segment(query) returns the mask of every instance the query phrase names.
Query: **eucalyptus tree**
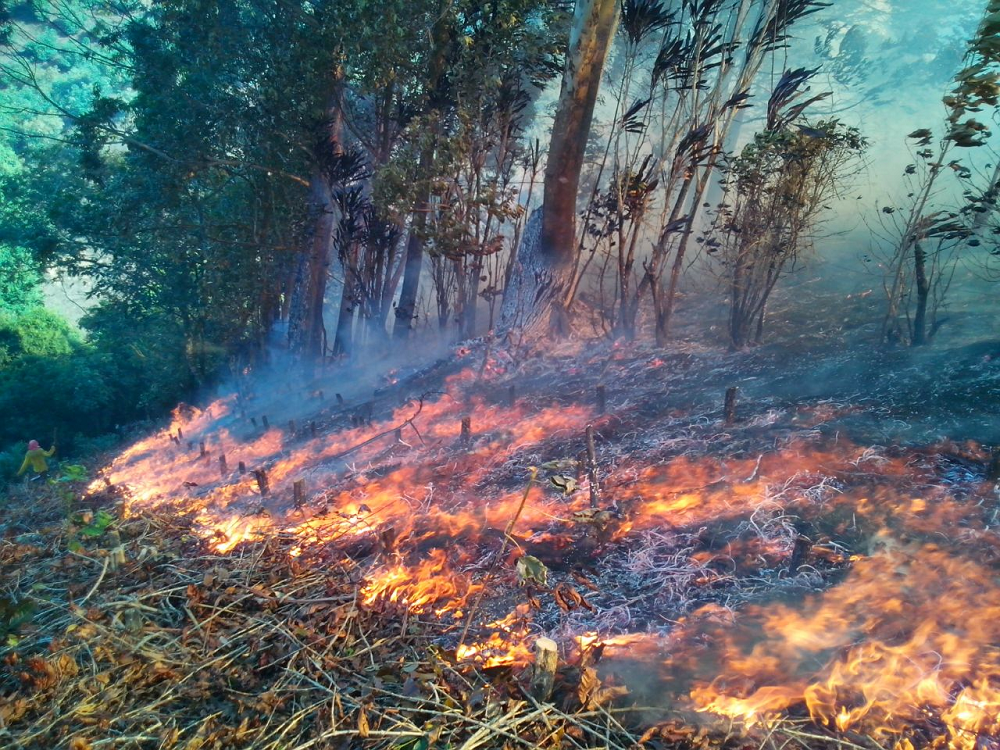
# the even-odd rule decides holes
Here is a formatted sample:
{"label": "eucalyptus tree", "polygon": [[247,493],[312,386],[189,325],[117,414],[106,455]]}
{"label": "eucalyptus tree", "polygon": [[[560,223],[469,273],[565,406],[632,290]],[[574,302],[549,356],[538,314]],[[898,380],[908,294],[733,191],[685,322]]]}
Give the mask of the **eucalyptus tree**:
{"label": "eucalyptus tree", "polygon": [[518,251],[517,268],[505,293],[503,323],[506,328],[531,327],[539,323],[562,335],[568,332],[567,302],[572,289],[572,274],[578,257],[577,230],[577,202],[585,152],[605,64],[620,18],[620,0],[576,0],[570,31],[561,87],[550,138],[544,177],[543,204],[529,222]]}

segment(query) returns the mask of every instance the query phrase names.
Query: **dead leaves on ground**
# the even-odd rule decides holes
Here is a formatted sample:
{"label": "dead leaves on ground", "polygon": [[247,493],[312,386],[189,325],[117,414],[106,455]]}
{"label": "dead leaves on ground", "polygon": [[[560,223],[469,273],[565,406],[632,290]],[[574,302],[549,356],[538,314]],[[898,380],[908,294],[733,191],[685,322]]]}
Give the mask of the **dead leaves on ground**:
{"label": "dead leaves on ground", "polygon": [[[0,648],[0,728],[12,737],[31,737],[35,746],[86,750],[107,737],[144,737],[150,746],[206,750],[231,750],[313,743],[318,747],[336,747],[350,740],[357,747],[424,747],[463,744],[484,727],[494,726],[510,747],[560,747],[556,738],[588,734],[551,704],[539,715],[527,699],[519,667],[483,668],[476,662],[457,662],[453,652],[436,644],[448,624],[433,618],[409,617],[401,624],[398,614],[360,606],[356,598],[358,575],[353,561],[291,554],[288,540],[265,540],[226,557],[208,554],[178,519],[133,519],[119,526],[125,563],[102,572],[102,558],[89,548],[70,554],[60,544],[58,526],[39,545],[0,544],[0,576],[17,576],[37,610],[36,621],[19,644]],[[562,582],[549,589],[549,569],[538,559],[523,555],[516,566],[529,594],[533,586],[544,586],[564,612],[592,606],[573,583]],[[624,694],[620,688],[603,686],[589,674],[578,691],[572,675],[563,685],[561,702],[602,707]],[[594,586],[581,577],[576,582],[584,591]]]}

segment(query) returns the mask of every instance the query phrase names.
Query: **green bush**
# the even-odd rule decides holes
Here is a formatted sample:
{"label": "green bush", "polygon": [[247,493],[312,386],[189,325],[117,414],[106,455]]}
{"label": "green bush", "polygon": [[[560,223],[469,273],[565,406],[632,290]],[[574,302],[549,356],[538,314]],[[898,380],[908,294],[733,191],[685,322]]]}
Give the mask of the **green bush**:
{"label": "green bush", "polygon": [[25,357],[42,357],[49,358],[70,355],[80,344],[80,338],[63,318],[41,307],[36,307],[17,314],[0,314],[0,368],[9,367]]}
{"label": "green bush", "polygon": [[47,449],[55,432],[59,432],[57,458],[84,456],[113,447],[123,426],[137,421],[159,418],[184,397],[195,386],[183,337],[167,323],[151,317],[134,318],[112,308],[98,307],[83,320],[92,332],[89,341],[84,341],[63,319],[39,307],[16,316],[0,314],[0,450],[0,489],[11,480],[23,459],[27,440],[36,439]]}

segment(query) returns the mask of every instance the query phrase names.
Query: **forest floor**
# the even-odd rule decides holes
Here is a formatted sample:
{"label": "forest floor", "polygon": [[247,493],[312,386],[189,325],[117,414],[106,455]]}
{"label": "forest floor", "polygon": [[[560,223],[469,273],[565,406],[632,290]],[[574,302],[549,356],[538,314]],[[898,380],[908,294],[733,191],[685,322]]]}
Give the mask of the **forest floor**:
{"label": "forest floor", "polygon": [[[427,748],[608,747],[685,748],[946,747],[974,750],[1000,745],[1000,500],[985,472],[1000,429],[991,407],[1000,391],[1000,343],[962,342],[918,352],[850,346],[840,331],[804,339],[789,329],[769,345],[742,354],[690,341],[669,347],[595,342],[529,353],[478,341],[431,367],[395,372],[372,397],[335,375],[306,384],[264,379],[201,409],[180,409],[172,422],[110,460],[94,482],[16,487],[0,514],[0,746],[14,748]],[[558,644],[559,665],[551,695],[532,655],[541,636]],[[740,388],[734,422],[726,423],[722,399],[730,386]],[[236,463],[266,473],[266,490]],[[593,461],[587,456],[587,427],[594,435]]]}

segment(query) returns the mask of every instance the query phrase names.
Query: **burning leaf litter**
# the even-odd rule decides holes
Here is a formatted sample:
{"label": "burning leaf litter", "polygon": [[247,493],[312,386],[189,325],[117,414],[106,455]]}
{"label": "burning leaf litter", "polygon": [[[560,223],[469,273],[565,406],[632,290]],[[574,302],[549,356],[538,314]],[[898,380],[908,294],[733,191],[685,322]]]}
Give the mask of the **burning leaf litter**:
{"label": "burning leaf litter", "polygon": [[[733,371],[715,355],[680,349],[671,363],[635,348],[474,364],[449,375],[436,391],[400,378],[387,401],[366,405],[367,419],[356,420],[357,404],[337,405],[315,415],[317,431],[261,429],[240,414],[254,405],[234,397],[177,412],[173,424],[122,453],[92,485],[88,503],[115,507],[115,517],[91,537],[94,519],[60,518],[55,499],[42,532],[3,539],[0,560],[12,607],[28,601],[35,612],[2,649],[0,736],[13,747],[338,747],[349,741],[372,747],[701,746],[801,746],[858,742],[978,750],[1000,732],[1000,603],[997,498],[982,474],[988,455],[975,445],[940,444],[923,449],[853,444],[844,428],[862,407],[828,400],[792,404],[744,398],[736,424],[724,424],[721,396]],[[544,635],[558,643],[560,664],[551,704],[532,692],[539,680],[533,654]],[[593,468],[584,437],[593,426]]]}

